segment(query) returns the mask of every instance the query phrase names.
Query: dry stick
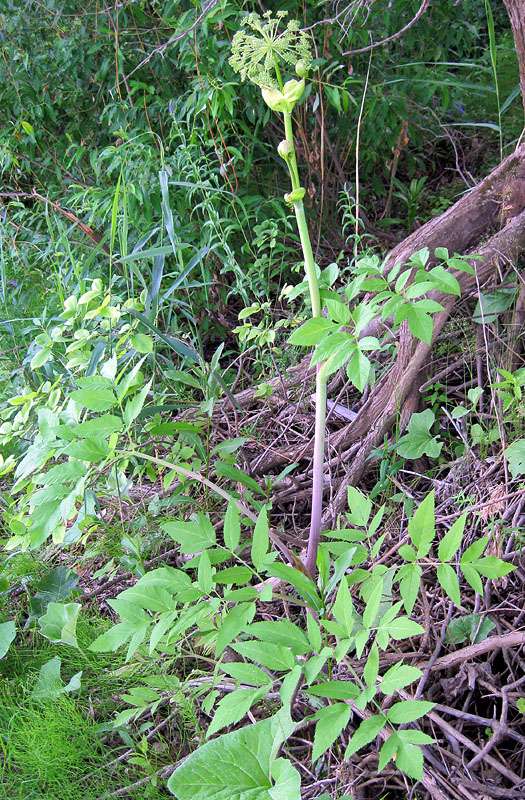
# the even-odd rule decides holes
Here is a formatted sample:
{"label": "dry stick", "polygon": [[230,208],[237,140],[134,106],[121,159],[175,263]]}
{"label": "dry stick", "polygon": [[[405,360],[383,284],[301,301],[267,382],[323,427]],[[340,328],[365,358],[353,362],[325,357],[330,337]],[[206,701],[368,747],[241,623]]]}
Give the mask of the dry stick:
{"label": "dry stick", "polygon": [[476,644],[466,647],[454,652],[441,657],[429,668],[431,672],[437,671],[451,667],[461,663],[467,660],[496,649],[502,649],[512,647],[519,647],[525,645],[525,631],[516,631],[511,633],[494,636]]}

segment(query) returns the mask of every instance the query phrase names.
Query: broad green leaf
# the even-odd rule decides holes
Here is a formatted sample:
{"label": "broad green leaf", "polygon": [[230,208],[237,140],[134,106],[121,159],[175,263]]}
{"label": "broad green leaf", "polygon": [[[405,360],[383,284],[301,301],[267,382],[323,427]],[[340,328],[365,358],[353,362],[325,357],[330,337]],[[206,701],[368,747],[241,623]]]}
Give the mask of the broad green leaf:
{"label": "broad green leaf", "polygon": [[333,321],[342,325],[348,325],[350,318],[350,311],[347,304],[340,300],[330,299],[326,299],[326,307],[328,312],[329,318],[333,320]]}
{"label": "broad green leaf", "polygon": [[278,562],[270,565],[267,569],[267,573],[271,576],[277,577],[293,586],[305,601],[315,610],[320,610],[322,606],[322,602],[317,590],[315,583],[308,577],[296,568]]}
{"label": "broad green leaf", "polygon": [[309,694],[319,697],[342,700],[349,699],[354,699],[359,696],[360,690],[356,685],[349,681],[344,681],[339,680],[335,681],[329,681],[309,687],[304,691]]}
{"label": "broad green leaf", "polygon": [[396,754],[399,744],[399,740],[396,733],[392,733],[383,744],[380,751],[378,767],[378,773],[380,773],[386,765]]}
{"label": "broad green leaf", "polygon": [[245,663],[221,663],[221,669],[226,673],[242,683],[258,687],[267,686],[272,683],[272,678],[259,667],[253,664]]}
{"label": "broad green leaf", "polygon": [[123,422],[121,418],[115,415],[109,414],[103,416],[93,418],[78,424],[73,429],[73,433],[79,437],[96,436],[101,436],[106,437],[113,433],[118,432],[123,430]]}
{"label": "broad green leaf", "polygon": [[424,701],[407,700],[396,703],[388,710],[387,715],[388,721],[394,724],[400,724],[412,722],[424,716],[433,708],[435,704],[430,702]]}
{"label": "broad green leaf", "polygon": [[363,392],[369,377],[371,369],[371,361],[359,350],[357,350],[349,362],[346,370],[347,376],[351,382],[359,392]]}
{"label": "broad green leaf", "polygon": [[215,652],[217,656],[227,647],[240,632],[244,630],[250,621],[252,620],[256,610],[255,603],[250,602],[246,603],[241,603],[233,607],[226,615],[222,621],[217,636]]}
{"label": "broad green leaf", "polygon": [[332,615],[342,627],[347,637],[351,636],[354,626],[356,617],[356,613],[353,606],[349,588],[346,580],[344,577],[340,582],[335,602],[332,608]]}
{"label": "broad green leaf", "polygon": [[347,496],[350,513],[348,516],[348,521],[351,525],[355,525],[359,527],[366,527],[372,510],[372,503],[370,499],[353,486],[349,486],[347,490]]}
{"label": "broad green leaf", "polygon": [[455,619],[450,622],[447,631],[446,641],[448,641],[460,644],[468,640],[472,645],[485,640],[496,626],[488,616],[483,617],[481,614],[468,614]]}
{"label": "broad green leaf", "polygon": [[181,545],[181,552],[187,554],[193,554],[212,546],[216,544],[216,536],[215,531],[208,517],[201,514],[198,522],[186,522],[178,520],[171,520],[161,524],[161,528],[173,539]]}
{"label": "broad green leaf", "polygon": [[425,629],[420,625],[407,617],[398,617],[386,626],[385,627],[391,637],[396,640],[400,640],[423,634]]}
{"label": "broad green leaf", "polygon": [[35,587],[36,592],[30,603],[31,616],[36,617],[41,616],[46,610],[49,603],[53,601],[58,602],[68,599],[76,588],[79,580],[77,575],[64,566],[61,566],[47,573],[38,583]]}
{"label": "broad green leaf", "polygon": [[134,334],[131,338],[131,343],[134,349],[139,353],[144,354],[151,353],[153,350],[153,341],[152,337],[140,333]]}
{"label": "broad green leaf", "polygon": [[490,540],[486,537],[475,541],[466,549],[462,555],[460,563],[462,564],[475,562],[481,557],[487,546]]}
{"label": "broad green leaf", "polygon": [[159,586],[152,583],[140,583],[140,580],[136,585],[125,590],[118,595],[118,600],[123,600],[127,603],[138,606],[143,609],[155,612],[172,612],[174,604],[172,595],[167,591]]}
{"label": "broad green leaf", "polygon": [[374,740],[387,721],[385,716],[381,715],[374,715],[362,721],[359,727],[352,736],[350,740],[344,756],[345,760],[355,753],[367,744]]}
{"label": "broad green leaf", "polygon": [[224,541],[227,548],[232,552],[234,552],[240,541],[240,523],[238,510],[233,499],[230,499],[226,513],[224,523]]}
{"label": "broad green leaf", "polygon": [[227,584],[246,584],[251,579],[253,572],[249,567],[241,566],[234,566],[219,571],[214,574],[212,579],[214,583]]}
{"label": "broad green leaf", "polygon": [[494,556],[486,556],[474,562],[475,568],[482,575],[491,579],[496,579],[505,576],[517,568],[517,567],[507,563]]}
{"label": "broad green leaf", "polygon": [[396,766],[403,772],[411,778],[415,780],[421,780],[423,773],[423,754],[421,750],[418,746],[407,743],[400,740],[396,755]]}
{"label": "broad green leaf", "polygon": [[168,788],[178,800],[271,800],[269,792],[272,787],[270,775],[270,760],[274,737],[272,733],[272,719],[266,719],[261,722],[243,727],[231,733],[225,734],[205,744],[197,749],[186,758],[181,766],[176,769],[168,781]]}
{"label": "broad green leaf", "polygon": [[119,623],[113,626],[107,631],[96,638],[88,648],[95,652],[108,652],[115,651],[131,638],[136,630],[136,626],[128,621],[124,623]]}
{"label": "broad green leaf", "polygon": [[308,346],[316,345],[329,331],[336,330],[338,326],[328,319],[320,317],[316,317],[308,320],[299,328],[290,335],[288,342],[293,345]]}
{"label": "broad green leaf", "polygon": [[251,641],[232,644],[232,649],[247,658],[271,670],[284,671],[291,670],[295,665],[295,660],[291,651],[282,645],[267,642]]}
{"label": "broad green leaf", "polygon": [[258,516],[253,535],[251,553],[252,562],[256,570],[261,570],[264,564],[266,553],[267,555],[269,544],[269,535],[268,518],[266,508],[263,508]]}
{"label": "broad green leaf", "polygon": [[52,358],[52,351],[48,348],[43,348],[38,350],[31,360],[30,365],[31,369],[35,370],[40,368]]}
{"label": "broad green leaf", "polygon": [[82,607],[80,603],[70,603],[64,604],[52,602],[48,605],[46,614],[42,616],[38,620],[41,634],[52,642],[67,644],[78,649],[76,634],[76,626],[79,613]]}
{"label": "broad green leaf", "polygon": [[240,721],[248,711],[253,704],[263,697],[267,691],[267,686],[262,688],[252,689],[238,689],[225,695],[221,700],[218,705],[210,725],[207,730],[207,739],[215,733],[225,727]]}
{"label": "broad green leaf", "polygon": [[401,437],[395,447],[399,455],[404,458],[413,459],[420,458],[424,453],[431,458],[437,458],[440,454],[443,443],[438,441],[438,439],[429,432],[431,427],[435,420],[435,416],[431,409],[427,409],[420,413],[413,413],[407,426],[407,433]]}
{"label": "broad green leaf", "polygon": [[348,723],[352,713],[351,706],[344,703],[336,703],[319,710],[314,717],[317,721],[314,737],[314,744],[311,758],[314,763],[333,743]]}
{"label": "broad green leaf", "polygon": [[504,457],[507,459],[512,477],[515,478],[525,473],[525,439],[519,439],[506,448],[504,452]]}
{"label": "broad green leaf", "polygon": [[466,580],[476,593],[483,595],[483,585],[480,576],[476,569],[472,565],[468,564],[460,564],[460,568]]}
{"label": "broad green leaf", "polygon": [[70,398],[80,405],[93,411],[100,412],[106,411],[113,407],[117,404],[117,400],[113,391],[108,389],[79,389],[70,393]]}
{"label": "broad green leaf", "polygon": [[35,484],[44,484],[47,486],[62,484],[77,480],[86,475],[88,469],[84,464],[79,461],[74,460],[61,463],[53,467],[45,473],[41,473],[34,478]]}
{"label": "broad green leaf", "polygon": [[56,656],[40,667],[39,676],[36,685],[31,694],[31,698],[42,700],[53,700],[65,693],[69,693],[80,690],[81,682],[82,671],[76,673],[66,685],[63,681],[60,674],[61,668],[61,662],[60,657]]}
{"label": "broad green leaf", "polygon": [[290,649],[295,655],[302,655],[311,652],[311,646],[303,630],[293,623],[285,619],[280,620],[257,622],[250,625],[247,629],[248,634],[260,640],[281,645]]}
{"label": "broad green leaf", "polygon": [[271,764],[271,774],[274,781],[274,784],[268,793],[271,800],[301,800],[300,774],[287,759],[279,758]]}
{"label": "broad green leaf", "polygon": [[363,616],[363,624],[364,628],[370,628],[373,624],[376,618],[379,608],[383,592],[383,580],[381,579],[376,581],[375,585],[367,600]]}
{"label": "broad green leaf", "polygon": [[451,561],[456,554],[460,547],[464,531],[467,515],[463,514],[456,520],[440,542],[438,549],[438,557],[443,562]]}
{"label": "broad green leaf", "polygon": [[447,564],[440,564],[437,569],[437,577],[440,584],[446,593],[456,606],[461,606],[461,598],[458,578],[455,571],[451,565]]}
{"label": "broad green leaf", "polygon": [[444,292],[460,297],[461,295],[461,289],[458,280],[440,264],[430,270],[429,274],[433,280],[437,289]]}
{"label": "broad green leaf", "polygon": [[409,685],[422,676],[421,670],[415,667],[399,663],[395,664],[382,676],[380,688],[381,692],[387,696],[392,694],[396,691]]}
{"label": "broad green leaf", "polygon": [[319,625],[311,613],[307,613],[307,627],[308,639],[312,647],[313,653],[319,653],[322,647],[322,634]]}
{"label": "broad green leaf", "polygon": [[97,463],[105,459],[109,454],[110,450],[107,440],[101,436],[91,436],[84,439],[68,444],[63,452],[67,455],[80,460],[93,463]]}
{"label": "broad green leaf", "polygon": [[420,558],[426,556],[430,549],[431,545],[436,533],[435,528],[434,497],[433,489],[425,498],[414,513],[408,524],[408,531],[413,544],[417,551],[417,556]]}
{"label": "broad green leaf", "polygon": [[9,621],[4,623],[0,624],[0,658],[3,658],[6,654],[12,641],[16,638],[16,629],[14,621]]}
{"label": "broad green leaf", "polygon": [[409,328],[413,336],[429,345],[431,344],[434,324],[431,316],[425,311],[415,304],[409,306],[407,314],[408,318]]}

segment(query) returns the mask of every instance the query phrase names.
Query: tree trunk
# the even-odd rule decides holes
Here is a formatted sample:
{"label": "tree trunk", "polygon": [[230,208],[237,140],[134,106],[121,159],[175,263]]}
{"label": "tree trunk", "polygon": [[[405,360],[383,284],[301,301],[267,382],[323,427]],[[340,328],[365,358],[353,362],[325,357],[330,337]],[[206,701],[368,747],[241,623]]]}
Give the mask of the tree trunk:
{"label": "tree trunk", "polygon": [[516,52],[517,52],[520,76],[520,83],[522,98],[525,111],[525,5],[524,0],[504,0],[504,2],[510,21],[513,34]]}

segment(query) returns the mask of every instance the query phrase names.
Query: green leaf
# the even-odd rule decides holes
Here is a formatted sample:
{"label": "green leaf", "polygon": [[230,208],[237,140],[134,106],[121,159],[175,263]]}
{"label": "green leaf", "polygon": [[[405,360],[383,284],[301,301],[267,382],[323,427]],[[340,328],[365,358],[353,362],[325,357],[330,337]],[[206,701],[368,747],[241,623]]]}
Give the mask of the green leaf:
{"label": "green leaf", "polygon": [[239,514],[234,500],[230,498],[224,521],[224,541],[227,548],[232,552],[234,552],[240,541],[240,527]]}
{"label": "green leaf", "polygon": [[349,699],[354,699],[359,696],[360,692],[359,688],[354,684],[349,681],[336,680],[338,681],[329,681],[318,684],[305,689],[306,693],[319,697],[342,700]]}
{"label": "green leaf", "polygon": [[488,537],[475,540],[463,553],[460,562],[461,564],[468,563],[472,563],[478,560],[482,555],[490,541]]}
{"label": "green leaf", "polygon": [[317,721],[314,738],[314,744],[311,758],[314,763],[333,743],[348,723],[352,712],[352,707],[344,703],[337,703],[325,707],[317,712],[314,717]]}
{"label": "green leaf", "polygon": [[437,577],[440,584],[446,593],[456,606],[461,606],[461,598],[458,578],[455,571],[451,565],[447,564],[440,564],[437,569]]}
{"label": "green leaf", "polygon": [[344,577],[340,582],[335,602],[332,609],[332,615],[342,627],[348,637],[350,637],[352,633],[357,615],[353,606],[350,591],[346,580]]}
{"label": "green leaf", "polygon": [[169,592],[159,586],[152,583],[142,583],[140,581],[132,587],[121,592],[118,596],[118,600],[130,605],[135,605],[142,609],[148,610],[154,612],[169,612],[173,610],[173,597]]}
{"label": "green leaf", "polygon": [[350,318],[350,311],[346,303],[344,303],[340,300],[330,299],[326,299],[326,306],[328,313],[330,319],[337,323],[344,325],[348,325]]}
{"label": "green leaf", "polygon": [[145,354],[153,352],[153,341],[152,337],[139,333],[135,334],[131,337],[131,343],[133,347],[138,353]]}
{"label": "green leaf", "polygon": [[219,703],[215,712],[213,719],[206,732],[208,738],[218,731],[227,726],[234,724],[242,719],[253,704],[266,695],[267,687],[262,688],[252,689],[237,689],[223,697]]}
{"label": "green leaf", "polygon": [[77,460],[60,463],[53,467],[45,473],[41,473],[34,478],[35,484],[44,484],[47,486],[63,484],[75,481],[86,475],[88,468]]}
{"label": "green leaf", "polygon": [[352,736],[350,740],[344,756],[345,760],[355,753],[367,744],[374,740],[387,721],[385,716],[381,715],[374,715],[362,721],[359,727]]}
{"label": "green leaf", "polygon": [[383,579],[377,580],[372,591],[367,599],[365,609],[363,615],[363,624],[364,628],[370,628],[374,622],[378,613],[383,591]]}
{"label": "green leaf", "polygon": [[447,632],[446,640],[458,644],[462,643],[469,640],[471,644],[478,643],[485,640],[496,626],[488,616],[483,617],[481,614],[469,614],[460,617],[451,621],[448,627]]}
{"label": "green leaf", "polygon": [[424,628],[420,625],[407,617],[398,617],[384,627],[385,629],[393,639],[398,640],[409,638],[413,636],[424,634]]}
{"label": "green leaf", "polygon": [[512,477],[515,478],[525,473],[525,439],[519,439],[506,448],[504,452],[504,457],[507,459]]}
{"label": "green leaf", "polygon": [[178,520],[172,520],[162,523],[160,527],[173,539],[181,545],[181,552],[187,554],[193,554],[205,549],[213,546],[216,542],[216,536],[215,531],[208,517],[200,513],[198,522],[186,522]]}
{"label": "green leaf", "polygon": [[113,391],[106,389],[79,389],[70,393],[70,398],[80,405],[93,411],[100,412],[106,411],[113,407],[117,404],[117,400]]}
{"label": "green leaf", "polygon": [[388,721],[394,724],[400,724],[412,722],[424,716],[433,708],[435,704],[430,702],[424,701],[407,700],[396,703],[388,710],[387,715]]}
{"label": "green leaf", "polygon": [[407,564],[402,567],[398,576],[401,575],[401,578],[399,586],[400,592],[407,614],[411,614],[420,589],[422,570],[419,564]]}
{"label": "green leaf", "polygon": [[82,671],[76,673],[66,686],[62,680],[60,675],[61,667],[61,662],[60,657],[56,656],[41,667],[39,673],[39,677],[36,685],[31,694],[31,698],[42,700],[53,700],[65,693],[69,693],[80,690],[81,682]]}
{"label": "green leaf", "polygon": [[348,522],[359,527],[366,527],[372,510],[372,503],[370,499],[364,495],[356,487],[349,486],[347,490],[348,505],[350,510],[348,517]]}
{"label": "green leaf", "polygon": [[327,332],[337,330],[337,325],[325,318],[320,317],[316,317],[308,320],[299,328],[290,335],[288,342],[293,345],[309,346],[316,345],[325,336]]}
{"label": "green leaf", "polygon": [[197,583],[200,590],[205,594],[210,594],[213,588],[212,569],[209,555],[207,550],[204,550],[200,557],[199,561]]}
{"label": "green leaf", "polygon": [[247,634],[263,641],[278,644],[288,648],[296,655],[302,655],[311,652],[311,646],[303,630],[293,623],[285,619],[280,620],[267,621],[252,623],[247,629]]}
{"label": "green leaf", "polygon": [[105,437],[115,432],[119,432],[123,430],[123,422],[121,418],[115,415],[107,414],[101,417],[96,417],[76,425],[73,429],[73,433],[77,436],[85,437],[90,436],[101,436]]}
{"label": "green leaf", "polygon": [[232,644],[232,649],[247,658],[271,670],[282,671],[292,670],[295,665],[295,660],[291,651],[287,648],[281,645],[273,643],[254,641],[247,641],[245,642]]}
{"label": "green leaf", "polygon": [[226,673],[242,683],[258,687],[267,686],[272,683],[272,678],[259,667],[253,664],[237,663],[221,663],[221,669]]}
{"label": "green leaf", "polygon": [[469,584],[478,594],[483,595],[483,585],[480,578],[479,574],[473,566],[469,564],[460,564],[460,568],[466,580]]}
{"label": "green leaf", "polygon": [[396,755],[399,744],[399,739],[396,733],[392,733],[386,740],[381,747],[378,766],[378,773],[380,773],[389,761]]}
{"label": "green leaf", "polygon": [[387,696],[392,694],[396,691],[409,685],[422,676],[421,670],[415,667],[403,664],[399,662],[390,667],[382,678],[380,688],[381,692]]}
{"label": "green leaf", "polygon": [[474,562],[476,570],[482,575],[491,579],[496,579],[505,576],[517,568],[517,567],[507,563],[500,559],[494,556],[486,556]]}
{"label": "green leaf", "polygon": [[438,441],[438,438],[434,436],[429,432],[431,427],[435,421],[435,416],[431,409],[427,409],[420,413],[413,413],[407,426],[407,433],[401,437],[395,447],[399,455],[404,458],[413,459],[420,458],[424,453],[431,458],[437,458],[440,454],[443,443]]}
{"label": "green leaf", "polygon": [[268,574],[278,578],[291,584],[303,598],[308,603],[316,610],[320,610],[322,606],[322,602],[317,590],[315,583],[309,578],[296,568],[278,562],[269,566],[267,570]]}
{"label": "green leaf", "polygon": [[129,622],[119,623],[113,626],[107,631],[96,638],[88,648],[94,652],[108,652],[115,651],[131,638],[137,629],[137,626]]}
{"label": "green leaf", "polygon": [[463,514],[456,520],[440,542],[438,549],[438,556],[441,561],[444,562],[450,561],[456,554],[460,547],[463,536],[467,515]]}
{"label": "green leaf", "polygon": [[269,790],[273,787],[270,775],[270,761],[274,737],[272,733],[272,719],[267,719],[221,736],[201,746],[188,756],[180,767],[175,770],[168,782],[168,788],[178,800],[270,800]]}
{"label": "green leaf", "polygon": [[249,602],[247,603],[241,603],[235,606],[227,613],[220,626],[217,636],[215,652],[217,656],[227,647],[240,632],[244,630],[247,625],[253,618],[256,608],[255,603]]}
{"label": "green leaf", "polygon": [[152,384],[152,378],[137,394],[126,403],[123,416],[125,424],[127,429],[131,426],[132,422],[137,418],[142,410],[143,406]]}
{"label": "green leaf", "polygon": [[421,503],[415,512],[408,524],[408,531],[413,544],[417,551],[417,556],[420,558],[426,556],[430,549],[431,545],[436,533],[435,528],[434,497],[434,491],[432,490]]}
{"label": "green leaf", "polygon": [[35,370],[40,368],[52,358],[52,351],[48,348],[43,348],[38,350],[31,360],[30,365],[31,369]]}
{"label": "green leaf", "polygon": [[307,613],[307,625],[308,639],[312,647],[312,649],[315,653],[319,653],[322,647],[322,634],[319,625],[311,613]]}
{"label": "green leaf", "polygon": [[227,584],[246,584],[251,578],[254,573],[249,567],[241,566],[232,567],[226,568],[214,574],[212,579],[214,583]]}
{"label": "green leaf", "polygon": [[441,265],[438,265],[431,269],[429,273],[434,283],[437,290],[460,297],[461,295],[461,288],[457,279]]}
{"label": "green leaf", "polygon": [[34,135],[34,129],[32,125],[28,122],[26,121],[21,121],[21,124],[24,131],[29,135]]}
{"label": "green leaf", "polygon": [[6,654],[12,641],[13,641],[16,635],[15,621],[9,621],[4,623],[0,624],[0,658],[3,658]]}
{"label": "green leaf", "polygon": [[269,535],[268,518],[266,508],[263,508],[260,512],[255,526],[252,543],[251,552],[252,562],[256,570],[261,570],[264,564],[266,553],[267,555],[269,544]]}
{"label": "green leaf", "polygon": [[434,323],[432,317],[422,309],[415,304],[409,306],[407,313],[410,331],[412,335],[430,346],[432,340],[433,328]]}
{"label": "green leaf", "polygon": [[41,634],[52,642],[67,644],[78,649],[78,644],[76,636],[76,627],[79,613],[82,607],[80,603],[70,603],[64,604],[53,602],[48,604],[47,613],[38,619]]}
{"label": "green leaf", "polygon": [[[423,773],[423,754],[420,748],[414,745],[400,741],[397,751],[396,758],[396,766],[407,775],[415,780],[421,780]],[[398,738],[401,739],[400,734],[403,733],[399,731]]]}
{"label": "green leaf", "polygon": [[30,602],[31,616],[36,617],[41,616],[45,611],[49,603],[53,601],[58,602],[68,599],[76,588],[79,580],[77,575],[64,566],[60,566],[46,574],[38,583],[35,587],[36,593]]}
{"label": "green leaf", "polygon": [[273,787],[269,790],[268,794],[271,800],[300,800],[301,796],[300,779],[300,774],[287,759],[279,758],[271,764],[271,773],[272,777],[275,782]]}
{"label": "green leaf", "polygon": [[357,350],[347,366],[347,377],[359,392],[363,392],[369,377],[371,369],[371,361],[359,350]]}
{"label": "green leaf", "polygon": [[110,451],[107,440],[101,436],[91,436],[69,444],[64,449],[64,454],[74,458],[92,463],[97,463],[108,457]]}

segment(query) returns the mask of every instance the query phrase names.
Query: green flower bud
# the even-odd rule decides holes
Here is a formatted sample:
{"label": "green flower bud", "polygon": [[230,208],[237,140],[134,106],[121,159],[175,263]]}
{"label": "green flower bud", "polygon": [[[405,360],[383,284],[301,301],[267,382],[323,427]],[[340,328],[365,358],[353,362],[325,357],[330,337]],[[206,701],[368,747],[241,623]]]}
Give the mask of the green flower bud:
{"label": "green flower bud", "polygon": [[302,187],[300,187],[287,194],[283,196],[286,203],[293,205],[299,202],[304,198],[305,194],[305,189]]}
{"label": "green flower bud", "polygon": [[294,103],[289,100],[282,92],[277,89],[271,88],[262,88],[262,97],[265,102],[273,111],[287,113],[291,113],[293,109]]}
{"label": "green flower bud", "polygon": [[284,98],[291,103],[295,104],[301,97],[304,91],[305,85],[304,79],[298,81],[293,79],[288,81],[284,84],[283,91]]}
{"label": "green flower bud", "polygon": [[277,150],[280,157],[286,160],[292,155],[294,151],[294,147],[293,143],[288,140],[284,140],[279,143]]}
{"label": "green flower bud", "polygon": [[307,63],[301,60],[297,62],[296,67],[296,73],[299,77],[303,79],[308,77],[308,68]]}

